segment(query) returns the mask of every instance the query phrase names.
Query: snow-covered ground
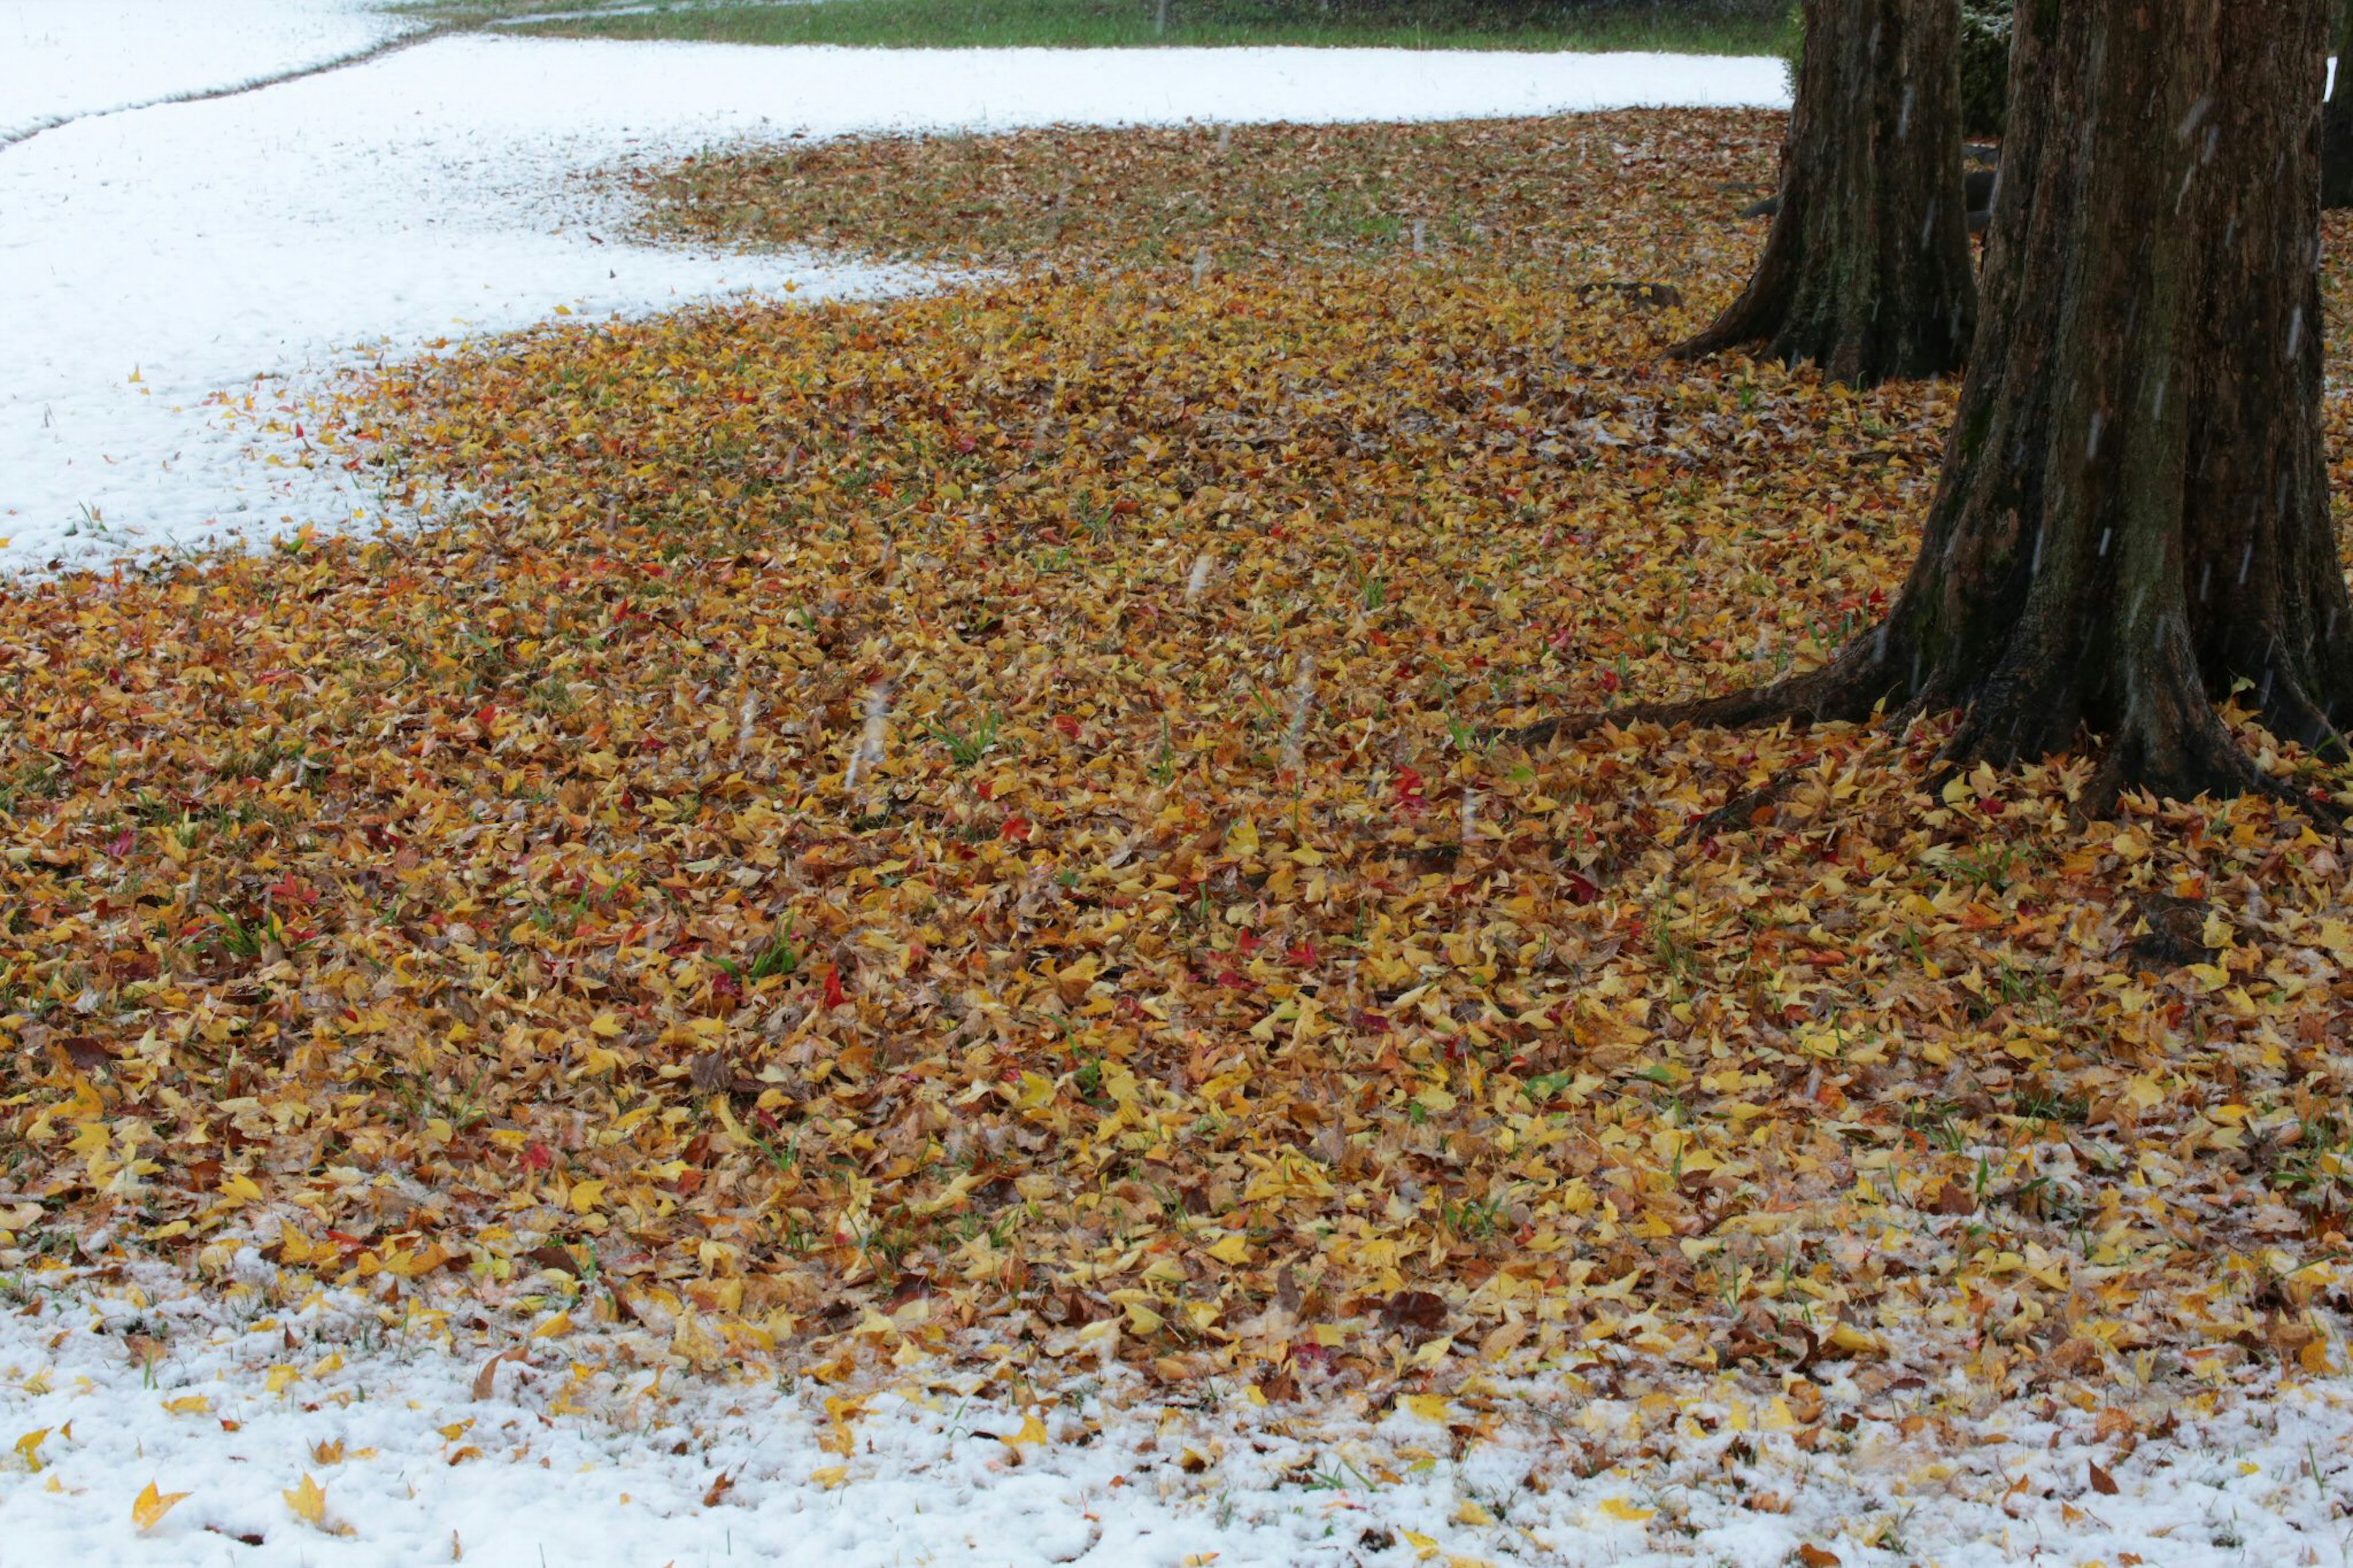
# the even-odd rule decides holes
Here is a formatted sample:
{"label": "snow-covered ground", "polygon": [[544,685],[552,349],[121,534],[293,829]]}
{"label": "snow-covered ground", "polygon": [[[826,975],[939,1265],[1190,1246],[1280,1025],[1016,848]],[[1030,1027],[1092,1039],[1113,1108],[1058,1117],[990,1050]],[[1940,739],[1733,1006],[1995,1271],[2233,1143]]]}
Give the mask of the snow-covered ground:
{"label": "snow-covered ground", "polygon": [[1074,1376],[1057,1397],[913,1361],[829,1384],[682,1369],[663,1338],[587,1329],[454,1354],[425,1317],[405,1322],[351,1293],[278,1314],[252,1303],[46,1290],[22,1278],[0,1321],[0,1563],[717,1563],[1251,1565],[1450,1563],[1778,1564],[2338,1564],[2353,1554],[2353,1389],[2330,1382],[2284,1393],[2185,1384],[2174,1397],[2003,1406],[1962,1385],[1873,1393],[1842,1371],[1810,1394],[1724,1383],[1599,1398],[1560,1375],[1455,1391],[1345,1390],[1309,1408],[1266,1404],[1248,1383],[1156,1390],[1126,1372]]}
{"label": "snow-covered ground", "polygon": [[[0,567],[113,557],[143,548],[372,521],[368,500],[311,468],[288,416],[280,439],[242,413],[269,414],[368,344],[404,353],[439,336],[522,328],[557,312],[642,311],[744,289],[868,293],[920,279],[798,258],[659,250],[619,242],[606,215],[581,211],[571,176],[619,159],[691,151],[728,139],[1068,122],[1453,118],[1658,103],[1774,103],[1785,95],[1778,60],[1297,50],[906,52],[617,44],[465,37],[431,41],[364,64],[233,97],[79,120],[0,151]],[[324,12],[298,5],[274,60]]]}
{"label": "snow-covered ground", "polygon": [[419,24],[384,14],[366,0],[0,0],[0,142],[73,117],[230,88],[348,58],[415,29]]}

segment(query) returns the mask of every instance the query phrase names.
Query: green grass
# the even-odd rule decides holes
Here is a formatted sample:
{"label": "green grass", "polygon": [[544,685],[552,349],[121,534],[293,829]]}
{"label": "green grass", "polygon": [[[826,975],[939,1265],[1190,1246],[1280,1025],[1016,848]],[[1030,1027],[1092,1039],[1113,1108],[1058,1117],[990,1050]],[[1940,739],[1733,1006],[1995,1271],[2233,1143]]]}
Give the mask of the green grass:
{"label": "green grass", "polygon": [[1787,23],[1769,0],[1588,0],[1514,16],[1504,7],[1457,6],[1452,16],[1433,16],[1439,6],[1400,4],[1375,10],[1320,15],[1311,0],[1167,0],[1165,28],[1155,0],[824,0],[764,4],[744,0],[683,0],[651,10],[524,24],[519,18],[553,9],[587,9],[550,0],[444,0],[408,8],[448,25],[543,36],[892,47],[1103,47],[1284,45],[1535,50],[1659,50],[1721,54],[1768,54],[1782,47]]}

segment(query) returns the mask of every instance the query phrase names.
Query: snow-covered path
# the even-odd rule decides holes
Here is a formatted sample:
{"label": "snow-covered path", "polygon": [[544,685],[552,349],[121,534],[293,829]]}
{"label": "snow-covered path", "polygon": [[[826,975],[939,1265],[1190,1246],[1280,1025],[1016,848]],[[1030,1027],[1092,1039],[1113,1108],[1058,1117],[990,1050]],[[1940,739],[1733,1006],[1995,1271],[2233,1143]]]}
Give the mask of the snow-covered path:
{"label": "snow-covered path", "polygon": [[366,0],[0,0],[0,143],[75,117],[242,86],[345,59],[417,29],[421,24],[384,14]]}
{"label": "snow-covered path", "polygon": [[371,62],[236,96],[76,121],[0,152],[0,568],[115,556],[146,547],[352,524],[367,501],[301,465],[302,448],[224,415],[223,397],[266,411],[366,344],[405,350],[442,336],[522,328],[554,313],[645,310],[747,289],[871,292],[920,279],[801,258],[659,250],[618,242],[568,181],[601,164],[739,138],[1077,122],[1455,118],[1659,103],[1773,103],[1784,97],[1778,60],[1300,50],[910,52],[615,44],[462,37],[438,39]]}

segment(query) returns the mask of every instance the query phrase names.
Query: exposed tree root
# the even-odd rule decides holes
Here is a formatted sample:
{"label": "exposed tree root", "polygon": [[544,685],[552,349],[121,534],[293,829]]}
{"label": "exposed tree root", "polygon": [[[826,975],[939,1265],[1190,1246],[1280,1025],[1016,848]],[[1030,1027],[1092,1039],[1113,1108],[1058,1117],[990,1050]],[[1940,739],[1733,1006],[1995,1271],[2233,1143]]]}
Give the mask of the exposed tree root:
{"label": "exposed tree root", "polygon": [[[2239,746],[2195,678],[2185,668],[2150,714],[2133,716],[2105,742],[2101,763],[2076,806],[2079,820],[2110,816],[2123,793],[2135,788],[2176,800],[2253,795],[2295,810],[2333,835],[2344,831],[2353,814],[2267,773]],[[1734,730],[1779,723],[1859,722],[1871,718],[1903,684],[1890,679],[1881,631],[1852,643],[1827,667],[1780,681],[1709,698],[1563,715],[1498,734],[1525,746],[1575,740],[1606,728],[1634,724]],[[2073,700],[2056,701],[2037,683],[2000,672],[1969,683],[1932,675],[1917,692],[1884,717],[1894,722],[1938,706],[1960,710],[1961,722],[1938,753],[1929,786],[1978,762],[2001,767],[2103,744],[2086,731]],[[2293,679],[2281,675],[2267,694],[2260,717],[2274,734],[2316,749],[2328,744],[2344,753],[2345,737]],[[1778,780],[1730,800],[1695,823],[1685,837],[1700,837],[1737,824],[1778,796],[1788,781]]]}
{"label": "exposed tree root", "polygon": [[1786,772],[1769,780],[1765,785],[1736,795],[1693,823],[1683,837],[1684,841],[1701,840],[1727,830],[1740,830],[1751,826],[1756,814],[1777,804],[1797,780],[1796,772]]}
{"label": "exposed tree root", "polygon": [[1861,661],[1844,655],[1828,666],[1766,686],[1746,689],[1719,697],[1663,703],[1638,703],[1628,707],[1557,717],[1502,732],[1498,738],[1526,745],[1577,739],[1609,726],[1651,722],[1671,730],[1679,727],[1738,729],[1787,721],[1804,726],[1820,722],[1857,721],[1869,716],[1888,688],[1883,673],[1861,668]]}

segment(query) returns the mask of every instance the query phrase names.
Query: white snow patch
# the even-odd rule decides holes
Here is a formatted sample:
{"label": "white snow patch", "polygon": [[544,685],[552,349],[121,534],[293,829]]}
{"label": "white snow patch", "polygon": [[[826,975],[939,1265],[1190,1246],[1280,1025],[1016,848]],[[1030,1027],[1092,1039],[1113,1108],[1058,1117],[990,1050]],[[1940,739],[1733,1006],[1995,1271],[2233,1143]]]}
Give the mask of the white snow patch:
{"label": "white snow patch", "polygon": [[[1808,1544],[1850,1565],[2117,1563],[2125,1552],[2170,1565],[2346,1562],[2353,1461],[2353,1395],[2343,1382],[2179,1390],[2173,1433],[2126,1448],[2072,1406],[1948,1416],[1972,1401],[1965,1385],[1866,1398],[1841,1377],[1825,1386],[1824,1439],[1810,1450],[1777,1429],[1771,1393],[1699,1384],[1665,1397],[1682,1409],[1663,1458],[1579,1476],[1584,1442],[1629,1439],[1638,1401],[1583,1395],[1561,1374],[1436,1403],[1343,1393],[1306,1407],[1260,1405],[1242,1384],[1157,1392],[1121,1369],[1039,1404],[918,1366],[860,1388],[684,1373],[641,1331],[522,1341],[475,1398],[488,1349],[454,1354],[429,1327],[346,1291],[290,1313],[188,1298],[152,1304],[16,1287],[37,1304],[0,1310],[0,1563],[303,1563],[616,1562],[1050,1564],[1397,1565],[1426,1561],[1778,1565]],[[132,1504],[148,1484],[187,1498],[142,1534]],[[325,1492],[324,1529],[299,1521],[284,1496],[309,1477]],[[1017,1442],[1033,1415],[1047,1440]]]}
{"label": "white snow patch", "polygon": [[80,115],[231,88],[345,58],[417,27],[419,23],[382,14],[370,0],[0,0],[0,142]]}
{"label": "white snow patch", "polygon": [[[515,330],[572,312],[640,312],[752,290],[810,298],[919,286],[929,275],[823,263],[804,256],[720,253],[627,245],[566,182],[597,166],[752,139],[1069,123],[1388,120],[1532,114],[1648,103],[1722,104],[1785,102],[1779,63],[1767,59],[1293,49],[1109,51],[872,51],[453,37],[245,95],[77,121],[0,153],[0,568],[90,561],[163,545],[270,537],[304,524],[352,529],[381,514],[291,434],[310,391],[364,353],[407,353],[441,338]],[[248,401],[283,428],[227,417]]]}

